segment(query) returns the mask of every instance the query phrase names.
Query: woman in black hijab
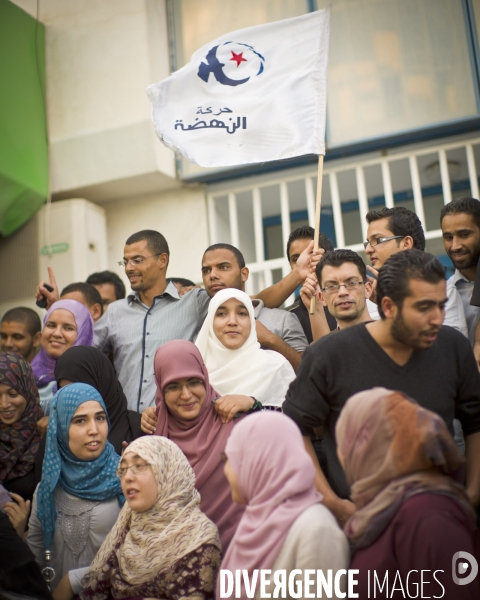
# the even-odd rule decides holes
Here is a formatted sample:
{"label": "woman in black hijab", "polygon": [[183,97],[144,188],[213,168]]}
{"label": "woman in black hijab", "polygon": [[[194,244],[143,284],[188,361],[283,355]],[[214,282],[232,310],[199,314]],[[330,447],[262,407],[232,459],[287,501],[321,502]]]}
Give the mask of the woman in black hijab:
{"label": "woman in black hijab", "polygon": [[98,390],[105,403],[111,427],[108,438],[119,455],[122,451],[122,442],[130,442],[139,437],[144,435],[140,428],[141,414],[127,409],[127,400],[110,361],[105,354],[96,348],[88,346],[79,346],[68,349],[58,360],[55,369],[55,377],[59,389],[70,383],[83,383],[88,384]]}

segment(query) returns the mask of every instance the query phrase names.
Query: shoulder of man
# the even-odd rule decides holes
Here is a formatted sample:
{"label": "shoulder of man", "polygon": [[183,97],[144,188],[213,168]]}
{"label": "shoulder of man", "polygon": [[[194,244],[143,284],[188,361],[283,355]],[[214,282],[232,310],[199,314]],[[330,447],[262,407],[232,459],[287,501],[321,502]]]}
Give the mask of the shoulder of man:
{"label": "shoulder of man", "polygon": [[469,341],[467,337],[457,329],[448,325],[443,324],[441,328],[437,339],[438,343],[443,347],[448,347],[450,348],[455,347],[459,349],[466,349],[471,351],[471,346]]}
{"label": "shoulder of man", "polygon": [[306,350],[304,356],[311,355],[329,360],[334,356],[343,356],[351,352],[357,354],[361,351],[363,340],[365,335],[369,335],[365,330],[365,325],[364,323],[341,330],[335,330],[324,336],[311,344]]}
{"label": "shoulder of man", "polygon": [[297,298],[294,303],[293,303],[287,307],[285,307],[285,310],[289,312],[296,312],[300,307],[301,299],[299,298]]}

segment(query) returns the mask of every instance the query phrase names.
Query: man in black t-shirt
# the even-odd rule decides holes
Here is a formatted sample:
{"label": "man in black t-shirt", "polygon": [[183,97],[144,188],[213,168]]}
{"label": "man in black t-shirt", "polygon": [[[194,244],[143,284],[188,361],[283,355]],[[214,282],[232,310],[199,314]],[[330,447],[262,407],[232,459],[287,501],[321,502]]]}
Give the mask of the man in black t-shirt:
{"label": "man in black t-shirt", "polygon": [[341,410],[348,398],[357,392],[380,386],[406,393],[424,407],[442,416],[453,435],[453,417],[460,419],[466,439],[467,491],[474,505],[480,504],[480,378],[472,351],[467,339],[457,331],[442,325],[445,311],[446,293],[443,267],[435,257],[419,250],[412,249],[392,255],[385,263],[379,273],[377,288],[378,303],[381,320],[348,328],[331,336],[326,336],[307,348],[297,373],[297,377],[290,386],[282,410],[298,424],[305,438],[305,445],[315,460],[309,437],[312,429],[323,427],[327,465],[327,479],[317,465],[316,487],[323,493],[325,505],[330,508],[340,522],[345,522],[355,509],[348,499],[350,492],[336,454],[335,425]]}

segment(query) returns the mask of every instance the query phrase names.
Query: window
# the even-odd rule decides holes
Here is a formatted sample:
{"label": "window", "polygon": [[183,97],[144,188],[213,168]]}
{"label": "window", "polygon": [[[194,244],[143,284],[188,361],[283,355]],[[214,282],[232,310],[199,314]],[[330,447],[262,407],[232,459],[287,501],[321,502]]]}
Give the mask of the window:
{"label": "window", "polygon": [[337,147],[441,124],[478,115],[463,3],[457,0],[317,0],[318,9],[333,3],[330,45],[328,87],[328,147]]}
{"label": "window", "polygon": [[243,0],[239,2],[220,0],[170,0],[169,8],[174,35],[174,46],[175,58],[173,68],[177,69],[188,63],[192,54],[203,45],[228,32],[252,26],[299,16],[309,12],[309,2],[305,0]]}

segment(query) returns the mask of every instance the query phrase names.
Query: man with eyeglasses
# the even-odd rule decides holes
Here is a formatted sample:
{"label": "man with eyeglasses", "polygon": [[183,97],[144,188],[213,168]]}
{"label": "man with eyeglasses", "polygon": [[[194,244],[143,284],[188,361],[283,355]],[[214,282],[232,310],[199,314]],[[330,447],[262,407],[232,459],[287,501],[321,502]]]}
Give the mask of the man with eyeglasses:
{"label": "man with eyeglasses", "polygon": [[163,235],[157,231],[143,230],[127,238],[123,260],[118,263],[124,268],[132,289],[127,298],[111,304],[104,316],[95,326],[95,345],[105,353],[112,352],[115,369],[128,401],[128,409],[142,413],[148,407],[154,405],[156,388],[153,370],[153,361],[156,350],[166,342],[175,339],[192,340],[200,328],[207,313],[209,298],[204,289],[195,288],[181,298],[173,282],[166,282],[166,273],[169,260],[169,247]]}
{"label": "man with eyeglasses", "polygon": [[473,353],[467,339],[455,329],[442,326],[447,298],[443,266],[433,255],[414,249],[393,254],[380,269],[376,292],[381,320],[357,325],[324,337],[306,349],[296,377],[290,386],[282,410],[295,421],[303,433],[306,447],[315,462],[316,458],[310,439],[312,430],[322,427],[327,461],[326,474],[317,466],[316,486],[323,495],[325,504],[343,524],[355,510],[349,499],[350,491],[336,453],[335,427],[339,414],[345,403],[353,394],[379,386],[404,392],[424,407],[437,413],[443,418],[452,434],[454,416],[460,420],[465,433],[467,468],[466,489],[474,506],[480,504],[480,379]]}
{"label": "man with eyeglasses", "polygon": [[[370,314],[368,305],[375,307],[373,303],[369,302],[373,287],[367,276],[365,263],[358,254],[348,249],[338,249],[325,253],[323,260],[316,265],[316,273],[307,277],[300,291],[301,300],[305,307],[309,309],[311,297],[316,294],[317,300],[316,307],[321,304],[328,309],[328,313],[334,317],[336,322],[336,331],[364,322],[372,321],[374,317]],[[317,307],[314,315],[310,315],[313,340],[315,341],[330,333],[325,331],[327,325],[325,317],[326,311],[320,312]]]}
{"label": "man with eyeglasses", "polygon": [[[316,274],[320,289],[319,299],[328,310],[331,315],[336,319],[338,331],[364,322],[368,322],[372,320],[367,307],[367,301],[372,291],[372,284],[367,278],[365,263],[357,253],[347,249],[337,249],[324,255],[323,260],[316,265]],[[306,294],[303,287],[301,294],[309,304],[311,293]]]}
{"label": "man with eyeglasses", "polygon": [[367,268],[371,275],[369,279],[373,287],[371,301],[376,303],[376,283],[379,270],[388,258],[394,254],[412,248],[425,251],[425,237],[422,225],[416,214],[404,207],[385,208],[378,210],[372,210],[367,213],[366,220],[368,224],[367,239],[364,243],[365,253],[369,258],[371,263]]}

